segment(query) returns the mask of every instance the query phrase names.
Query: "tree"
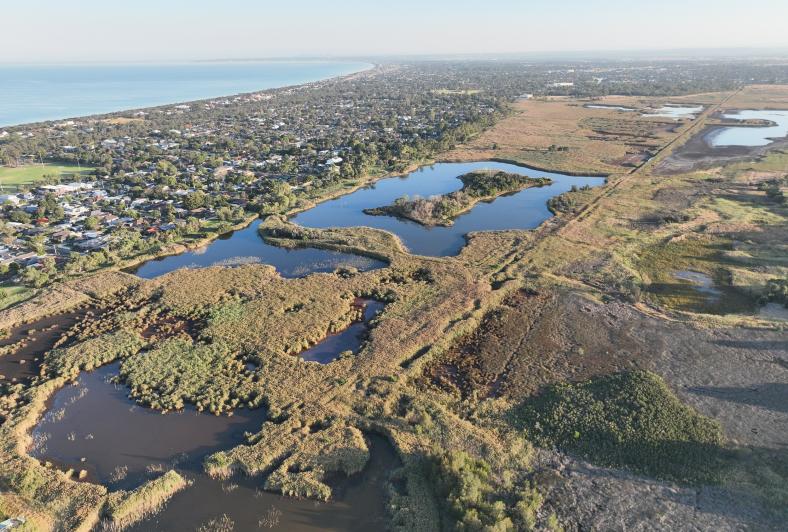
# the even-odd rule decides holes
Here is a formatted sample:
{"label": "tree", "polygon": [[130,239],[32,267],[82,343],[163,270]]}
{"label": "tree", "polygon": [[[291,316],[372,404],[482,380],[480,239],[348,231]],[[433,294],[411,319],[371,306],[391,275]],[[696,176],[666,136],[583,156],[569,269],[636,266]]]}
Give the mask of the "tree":
{"label": "tree", "polygon": [[175,218],[175,209],[172,204],[168,203],[162,206],[160,211],[162,220],[168,223],[173,222]]}
{"label": "tree", "polygon": [[48,276],[53,276],[57,273],[55,259],[50,256],[46,256],[41,261],[42,269]]}
{"label": "tree", "polygon": [[93,216],[89,216],[84,220],[84,225],[85,229],[90,230],[94,230],[98,229],[99,225],[99,221],[97,217]]}
{"label": "tree", "polygon": [[197,191],[192,193],[187,194],[184,199],[184,206],[189,210],[194,210],[200,208],[204,206],[206,202],[206,194],[200,191]]}
{"label": "tree", "polygon": [[177,169],[174,164],[169,161],[165,159],[157,161],[156,167],[157,171],[161,174],[166,176],[168,175],[172,176],[177,174]]}
{"label": "tree", "polygon": [[28,243],[29,248],[33,251],[38,255],[44,255],[45,253],[46,238],[42,235],[36,235],[31,237]]}
{"label": "tree", "polygon": [[30,215],[22,210],[16,210],[10,212],[9,219],[14,222],[26,224],[30,223],[31,219]]}
{"label": "tree", "polygon": [[188,233],[196,233],[200,231],[201,227],[200,220],[195,217],[191,216],[187,218],[185,228]]}
{"label": "tree", "polygon": [[49,276],[44,272],[35,267],[31,266],[24,269],[22,276],[22,282],[28,286],[36,288],[40,288],[46,285],[49,280]]}

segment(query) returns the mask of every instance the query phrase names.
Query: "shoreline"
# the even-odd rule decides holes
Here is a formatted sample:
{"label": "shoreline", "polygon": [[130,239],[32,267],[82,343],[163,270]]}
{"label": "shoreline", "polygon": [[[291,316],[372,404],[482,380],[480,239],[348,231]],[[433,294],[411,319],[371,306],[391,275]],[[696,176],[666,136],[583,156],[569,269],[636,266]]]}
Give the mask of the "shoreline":
{"label": "shoreline", "polygon": [[486,161],[491,162],[495,162],[514,165],[523,168],[537,171],[554,173],[574,177],[593,177],[608,178],[614,174],[609,173],[572,171],[551,169],[521,162],[513,159],[495,157],[478,159],[464,159],[443,157],[435,160],[436,163],[462,163]]}
{"label": "shoreline", "polygon": [[[317,199],[308,201],[283,213],[264,216],[252,215],[244,220],[233,225],[231,229],[222,233],[213,233],[195,241],[184,243],[174,243],[156,254],[142,255],[118,264],[90,271],[62,282],[66,282],[107,271],[117,271],[129,274],[144,280],[147,280],[128,270],[140,268],[147,262],[164,259],[171,256],[175,256],[208,246],[221,237],[246,229],[258,219],[263,223],[269,216],[283,216],[289,221],[294,216],[300,213],[311,209],[322,203],[345,196],[387,178],[405,177],[421,168],[444,163],[466,163],[472,161],[456,161],[444,160],[439,157],[411,163],[401,172],[360,178],[358,183],[350,187],[343,187]],[[584,176],[609,178],[609,174],[592,174],[558,172],[551,170],[537,168],[513,161],[493,158],[494,159],[483,159],[473,162],[497,162],[509,164],[528,169],[558,173],[572,177]]]}
{"label": "shoreline", "polygon": [[[341,80],[369,72],[380,68],[380,64],[363,61],[356,61],[360,65],[364,65],[366,67],[352,72],[325,77],[301,83],[290,84],[247,91],[241,91],[228,94],[222,94],[193,99],[179,100],[164,103],[125,108],[113,111],[99,112],[80,115],[72,115],[64,117],[8,124],[0,124],[0,129],[14,131],[19,128],[50,125],[61,121],[80,120],[86,121],[99,120],[116,117],[116,115],[144,111],[155,110],[177,105],[192,105],[219,99],[241,97],[273,91],[285,90],[297,87],[303,87],[332,80]],[[134,63],[134,65],[151,67],[171,65],[190,65],[210,67],[225,64],[234,64],[242,62],[231,61],[167,63]],[[310,64],[338,64],[345,63],[345,61],[312,61],[296,60],[290,61],[282,59],[276,60],[249,61],[243,63]],[[52,65],[0,65],[0,71],[4,68],[12,68],[35,67],[44,68]],[[84,65],[85,66],[102,67],[117,66],[114,64]],[[69,66],[83,67],[83,65],[70,65]]]}
{"label": "shoreline", "polygon": [[[456,219],[469,212],[480,203],[491,203],[501,197],[514,195],[529,189],[553,185],[552,179],[544,183],[528,183],[519,189],[502,192],[498,194],[485,196],[472,199],[471,203],[454,213],[447,219],[442,219],[433,223],[403,214],[396,212],[395,208],[393,204],[386,205],[374,208],[363,209],[364,213],[371,216],[387,216],[409,221],[416,223],[426,228],[437,227],[451,227],[455,224]],[[453,193],[449,193],[442,196],[448,196]]]}
{"label": "shoreline", "polygon": [[142,279],[133,272],[127,271],[140,267],[148,262],[167,258],[185,253],[208,246],[221,237],[247,228],[257,220],[264,222],[268,216],[284,216],[288,219],[297,214],[313,208],[321,203],[347,195],[372,184],[382,179],[393,177],[403,177],[423,166],[428,166],[436,163],[430,159],[428,162],[411,164],[401,173],[386,174],[381,176],[368,176],[352,187],[343,188],[299,207],[294,207],[284,213],[264,216],[256,215],[251,215],[244,220],[233,225],[230,230],[220,233],[213,233],[195,241],[184,243],[175,243],[164,249],[158,254],[142,255],[118,264],[94,270],[68,280],[76,279],[106,271],[121,271]]}
{"label": "shoreline", "polygon": [[[467,163],[472,161],[450,161],[437,158],[411,163],[403,171],[395,173],[389,173],[379,176],[369,176],[360,179],[359,183],[351,187],[344,187],[315,200],[309,201],[303,205],[290,209],[283,213],[265,216],[255,215],[244,221],[234,225],[232,229],[221,234],[215,233],[193,243],[181,244],[174,244],[172,248],[161,253],[147,257],[141,257],[121,266],[116,265],[89,272],[89,274],[94,274],[102,271],[113,270],[123,271],[132,275],[136,274],[125,270],[140,267],[147,262],[181,254],[209,245],[222,236],[232,234],[237,231],[245,229],[257,220],[261,220],[262,224],[269,216],[284,216],[290,224],[291,218],[297,214],[311,209],[322,203],[348,195],[384,179],[405,177],[421,168],[444,163]],[[516,162],[499,159],[482,159],[474,162],[499,162],[529,169],[561,174],[571,177],[578,177],[583,176],[608,178],[610,174],[592,174],[558,172],[553,170],[539,169]],[[464,211],[460,215],[470,210],[477,204],[485,200],[480,200]],[[523,189],[507,194],[513,194],[536,185],[532,185]],[[421,225],[418,221],[407,219]]]}

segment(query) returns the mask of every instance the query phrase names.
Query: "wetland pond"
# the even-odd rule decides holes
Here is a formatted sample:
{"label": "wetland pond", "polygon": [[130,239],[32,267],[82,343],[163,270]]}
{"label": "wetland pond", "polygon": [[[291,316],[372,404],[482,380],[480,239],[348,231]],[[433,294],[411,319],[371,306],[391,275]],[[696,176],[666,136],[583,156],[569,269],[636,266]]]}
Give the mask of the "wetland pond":
{"label": "wetland pond", "polygon": [[771,122],[773,125],[763,126],[729,126],[714,128],[706,135],[706,141],[712,147],[737,146],[748,146],[752,147],[765,146],[777,140],[788,136],[788,110],[741,110],[734,113],[727,113],[722,115],[724,119],[743,120],[761,120]]}
{"label": "wetland pond", "polygon": [[262,490],[264,477],[246,477],[239,474],[227,480],[212,479],[202,471],[202,461],[208,454],[243,443],[245,432],[257,433],[266,417],[264,410],[235,409],[233,416],[219,416],[198,412],[192,408],[179,412],[165,414],[139,406],[127,397],[128,389],[123,385],[111,383],[110,378],[117,374],[120,362],[116,362],[81,374],[74,385],[68,385],[55,393],[47,412],[32,433],[34,444],[29,454],[58,467],[89,471],[85,480],[103,483],[112,489],[132,489],[174,467],[194,484],[175,495],[160,512],[150,516],[129,529],[167,531],[194,530],[210,520],[226,515],[236,523],[236,530],[257,530],[259,521],[268,518],[271,529],[304,531],[315,530],[372,530],[385,528],[388,475],[401,465],[394,449],[382,436],[367,435],[371,457],[363,471],[355,476],[338,478],[331,482],[336,497],[328,502],[290,498]]}
{"label": "wetland pond", "polygon": [[[574,176],[537,170],[507,163],[493,162],[472,162],[468,163],[441,163],[419,169],[405,176],[384,178],[371,185],[335,199],[326,201],[293,217],[295,223],[314,228],[367,226],[389,231],[397,235],[412,253],[433,256],[455,256],[465,244],[465,234],[480,231],[534,228],[553,215],[547,208],[547,199],[570,190],[572,186],[598,186],[604,184],[606,178],[593,176]],[[146,262],[133,272],[144,278],[153,278],[180,268],[260,262],[273,265],[284,277],[296,277],[315,272],[332,271],[339,266],[353,266],[363,271],[384,266],[380,261],[332,251],[308,248],[289,250],[266,244],[256,231],[261,221],[256,221],[248,227],[216,240],[201,249]],[[482,168],[523,174],[534,178],[547,177],[553,180],[552,186],[530,188],[516,193],[500,197],[489,203],[479,203],[471,210],[459,216],[451,227],[426,227],[416,223],[391,217],[366,215],[362,210],[387,205],[404,195],[425,197],[450,193],[463,187],[459,176]]]}
{"label": "wetland pond", "polygon": [[649,117],[672,118],[676,120],[681,119],[695,119],[697,115],[703,111],[703,106],[687,106],[667,104],[665,106],[646,113],[642,114],[643,117]]}
{"label": "wetland pond", "polygon": [[34,377],[38,376],[43,354],[52,349],[65,332],[84,317],[88,311],[86,307],[66,313],[43,317],[30,323],[19,325],[9,330],[7,336],[0,341],[0,348],[5,348],[10,351],[0,356],[0,382],[27,382]]}
{"label": "wetland pond", "polygon": [[608,104],[588,104],[583,107],[593,109],[610,110],[614,110],[624,112],[632,112],[637,110],[634,108],[616,105]]}
{"label": "wetland pond", "polygon": [[[188,407],[182,411],[164,414],[138,405],[128,397],[128,387],[111,381],[119,373],[120,361],[80,374],[74,384],[64,386],[49,399],[45,414],[33,430],[30,454],[61,469],[88,472],[83,480],[101,483],[112,489],[132,489],[174,467],[194,483],[176,495],[164,509],[136,526],[132,530],[194,530],[209,520],[227,514],[242,530],[258,528],[259,521],[268,519],[269,528],[285,530],[358,530],[381,529],[385,523],[385,506],[388,474],[401,465],[393,447],[381,436],[368,436],[371,454],[370,461],[362,472],[349,478],[339,478],[332,482],[336,497],[329,502],[288,498],[261,490],[264,477],[247,478],[239,475],[224,481],[212,479],[203,472],[202,463],[208,454],[246,442],[244,434],[258,432],[267,415],[264,409],[235,409],[232,416],[217,416]],[[324,363],[334,360],[344,351],[357,351],[364,341],[368,323],[383,307],[383,303],[359,298],[355,304],[362,309],[362,318],[301,353],[304,359]]]}
{"label": "wetland pond", "polygon": [[215,480],[204,474],[186,474],[195,482],[192,486],[174,495],[162,511],[127,529],[131,532],[196,530],[208,521],[225,515],[232,520],[237,531],[268,529],[292,532],[323,531],[344,531],[363,532],[387,529],[387,481],[391,472],[401,466],[399,458],[390,443],[383,437],[376,435],[366,435],[371,457],[361,473],[332,482],[333,499],[328,502],[286,497],[261,490],[261,478],[236,476],[226,481]]}
{"label": "wetland pond", "polygon": [[[457,254],[466,243],[465,235],[471,232],[516,229],[533,229],[552,216],[546,202],[552,197],[568,191],[574,186],[598,186],[604,184],[605,177],[575,176],[537,170],[507,163],[493,162],[473,162],[468,163],[441,163],[419,169],[403,177],[386,178],[348,195],[324,202],[293,217],[291,221],[304,226],[317,228],[366,226],[388,231],[397,235],[412,253],[430,256],[452,256]],[[392,217],[366,215],[363,210],[384,206],[403,196],[417,196],[426,197],[451,193],[463,187],[458,177],[469,172],[483,169],[498,170],[526,175],[533,178],[549,177],[553,182],[551,186],[529,188],[516,193],[499,197],[493,201],[478,203],[469,211],[457,217],[451,227],[427,227],[412,221]]]}
{"label": "wetland pond", "polygon": [[88,473],[88,480],[105,484],[113,488],[132,488],[172,467],[199,468],[202,458],[209,454],[244,442],[244,431],[257,432],[265,419],[265,410],[236,409],[233,416],[217,416],[188,408],[183,411],[165,414],[138,405],[128,398],[128,387],[110,382],[110,378],[117,375],[120,363],[116,362],[89,372],[82,372],[74,385],[67,385],[55,393],[44,416],[32,432],[33,446],[29,454],[42,460],[48,460],[64,468],[85,469]]}
{"label": "wetland pond", "polygon": [[354,322],[344,330],[327,336],[324,340],[298,354],[303,360],[325,364],[337,358],[344,352],[350,351],[354,353],[358,351],[364,341],[369,321],[375,317],[384,307],[384,303],[372,300],[357,299],[355,304],[363,308],[362,319]]}
{"label": "wetland pond", "polygon": [[[56,392],[49,402],[47,411],[32,432],[32,455],[57,467],[87,471],[86,480],[103,483],[112,489],[131,489],[175,466],[195,483],[173,497],[162,511],[137,524],[131,530],[191,530],[226,513],[239,530],[258,529],[259,523],[276,521],[275,530],[373,530],[385,527],[388,473],[400,466],[395,450],[383,437],[367,435],[372,455],[366,469],[356,476],[336,480],[336,499],[327,503],[294,499],[262,491],[263,477],[214,480],[202,473],[202,460],[213,452],[243,443],[245,432],[257,432],[267,416],[264,410],[236,409],[233,416],[215,416],[189,408],[165,415],[138,405],[128,397],[128,387],[110,381],[118,373],[119,361],[80,375],[74,385],[68,385]],[[342,197],[322,203],[293,217],[293,221],[310,228],[368,226],[396,233],[413,253],[433,256],[456,255],[465,244],[465,234],[474,231],[517,229],[532,229],[551,217],[546,201],[575,187],[604,185],[605,177],[565,175],[496,162],[442,163],[420,169],[402,177],[389,177]],[[259,221],[213,242],[202,249],[143,263],[135,273],[148,279],[180,268],[262,262],[274,265],[283,276],[294,277],[351,265],[363,270],[384,267],[383,262],[341,253],[312,249],[285,250],[266,244],[258,234]],[[426,227],[404,219],[365,215],[363,209],[386,205],[405,195],[429,196],[449,193],[462,188],[461,175],[479,169],[499,170],[552,179],[551,186],[530,188],[483,203],[457,218],[452,227]],[[359,300],[356,304],[364,306],[362,319],[299,354],[305,359],[326,364],[346,351],[358,351],[364,340],[368,323],[383,306],[379,301]]]}
{"label": "wetland pond", "polygon": [[340,267],[354,267],[363,271],[383,267],[383,262],[369,258],[334,251],[310,248],[286,249],[270,245],[264,242],[257,231],[262,220],[256,220],[247,227],[218,238],[204,247],[182,253],[148,261],[130,271],[141,277],[150,279],[181,268],[193,268],[213,266],[231,266],[250,263],[266,263],[275,266],[282,276],[291,278],[319,272],[330,272]]}
{"label": "wetland pond", "polygon": [[712,300],[716,300],[720,298],[723,293],[715,287],[713,279],[709,276],[702,273],[689,270],[682,270],[673,273],[673,275],[676,279],[687,282],[694,287],[694,289],[703,294]]}

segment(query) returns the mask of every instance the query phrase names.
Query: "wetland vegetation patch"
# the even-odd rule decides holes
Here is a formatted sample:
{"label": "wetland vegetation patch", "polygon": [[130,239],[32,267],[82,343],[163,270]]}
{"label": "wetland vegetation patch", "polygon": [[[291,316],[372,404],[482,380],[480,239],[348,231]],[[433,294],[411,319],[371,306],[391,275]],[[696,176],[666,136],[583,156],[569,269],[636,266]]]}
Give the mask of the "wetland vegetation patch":
{"label": "wetland vegetation patch", "polygon": [[729,453],[723,447],[724,441],[721,428],[718,423],[701,415],[682,403],[659,376],[646,370],[619,373],[576,384],[561,383],[553,385],[513,410],[512,418],[516,425],[524,429],[529,439],[542,446],[559,448],[603,465],[628,468],[651,476],[683,482],[717,483],[721,481],[721,470]]}

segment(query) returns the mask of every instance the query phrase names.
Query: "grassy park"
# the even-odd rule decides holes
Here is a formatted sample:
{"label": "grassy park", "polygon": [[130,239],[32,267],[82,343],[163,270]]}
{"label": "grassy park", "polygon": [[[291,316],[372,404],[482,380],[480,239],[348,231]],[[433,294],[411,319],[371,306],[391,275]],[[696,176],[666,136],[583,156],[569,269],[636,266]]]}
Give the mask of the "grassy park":
{"label": "grassy park", "polygon": [[45,178],[50,178],[55,177],[59,179],[78,176],[86,176],[94,169],[90,167],[84,167],[73,165],[49,163],[44,164],[30,165],[24,165],[16,167],[10,167],[0,166],[0,185],[4,191],[18,190],[22,187],[27,187]]}

